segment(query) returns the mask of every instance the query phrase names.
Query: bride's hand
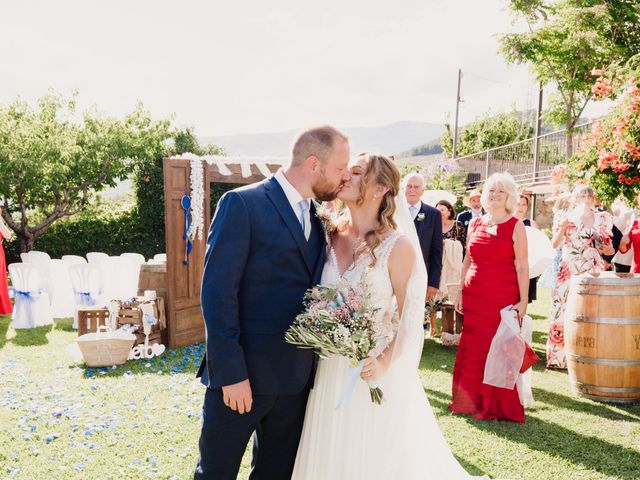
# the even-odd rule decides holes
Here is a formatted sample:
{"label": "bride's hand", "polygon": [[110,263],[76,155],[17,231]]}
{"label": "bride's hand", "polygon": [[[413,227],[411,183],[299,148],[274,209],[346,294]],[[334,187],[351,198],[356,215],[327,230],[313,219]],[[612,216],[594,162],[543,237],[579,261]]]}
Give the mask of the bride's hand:
{"label": "bride's hand", "polygon": [[384,353],[378,357],[368,357],[365,361],[360,376],[362,380],[367,381],[374,381],[379,380],[388,368],[388,361],[387,363]]}

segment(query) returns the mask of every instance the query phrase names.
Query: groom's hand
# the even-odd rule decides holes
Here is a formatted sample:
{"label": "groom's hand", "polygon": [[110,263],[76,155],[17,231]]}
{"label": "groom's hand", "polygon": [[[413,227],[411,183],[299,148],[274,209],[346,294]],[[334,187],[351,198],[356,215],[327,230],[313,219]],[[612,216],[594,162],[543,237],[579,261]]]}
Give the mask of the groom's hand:
{"label": "groom's hand", "polygon": [[248,379],[232,385],[222,386],[223,400],[226,406],[235,411],[241,414],[250,412],[252,407],[252,393],[249,380]]}

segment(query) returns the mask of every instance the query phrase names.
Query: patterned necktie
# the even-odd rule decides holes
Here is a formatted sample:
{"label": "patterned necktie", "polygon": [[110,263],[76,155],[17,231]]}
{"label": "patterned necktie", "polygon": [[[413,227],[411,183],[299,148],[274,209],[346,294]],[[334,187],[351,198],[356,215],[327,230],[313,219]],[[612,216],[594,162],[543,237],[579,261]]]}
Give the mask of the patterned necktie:
{"label": "patterned necktie", "polygon": [[311,227],[310,223],[309,206],[308,201],[303,199],[298,204],[301,210],[300,221],[302,229],[305,239],[309,240],[310,231],[310,227]]}

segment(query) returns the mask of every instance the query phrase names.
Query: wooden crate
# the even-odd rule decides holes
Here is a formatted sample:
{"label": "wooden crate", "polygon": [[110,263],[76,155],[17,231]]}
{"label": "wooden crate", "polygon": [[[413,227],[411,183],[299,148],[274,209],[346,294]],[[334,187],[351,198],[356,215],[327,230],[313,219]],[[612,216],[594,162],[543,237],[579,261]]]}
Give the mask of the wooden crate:
{"label": "wooden crate", "polygon": [[[145,337],[143,327],[143,314],[139,306],[144,303],[148,303],[148,301],[136,301],[129,305],[122,305],[119,311],[117,319],[117,324],[118,328],[126,324],[138,325],[138,330],[134,333],[137,339],[135,345],[144,343]],[[158,319],[158,323],[152,326],[149,336],[149,344],[160,343],[164,343],[164,335],[166,331],[166,321],[164,305],[164,301],[162,297],[158,297],[156,300],[151,302],[154,306],[154,316]]]}
{"label": "wooden crate", "polygon": [[441,310],[442,314],[442,332],[453,334],[462,333],[463,321],[464,316],[455,311],[454,305],[446,301],[442,306]]}
{"label": "wooden crate", "polygon": [[108,309],[80,309],[78,312],[78,336],[88,333],[97,332],[99,325],[107,325],[109,317],[109,313]]}

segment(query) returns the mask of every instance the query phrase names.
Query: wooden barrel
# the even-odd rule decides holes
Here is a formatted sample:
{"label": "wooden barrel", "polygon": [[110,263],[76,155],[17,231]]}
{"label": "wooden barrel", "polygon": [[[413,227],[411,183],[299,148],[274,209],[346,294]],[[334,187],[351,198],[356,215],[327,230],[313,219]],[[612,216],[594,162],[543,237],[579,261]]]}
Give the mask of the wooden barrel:
{"label": "wooden barrel", "polygon": [[167,271],[166,262],[155,264],[150,264],[146,263],[141,265],[138,284],[138,295],[143,295],[145,290],[154,290],[157,292],[157,296],[163,298],[166,306],[167,298]]}
{"label": "wooden barrel", "polygon": [[584,397],[598,401],[618,403],[632,403],[640,401],[640,275],[617,276],[609,271],[597,276],[585,276],[576,278],[572,281],[565,320],[565,348],[570,379],[574,392]]}

